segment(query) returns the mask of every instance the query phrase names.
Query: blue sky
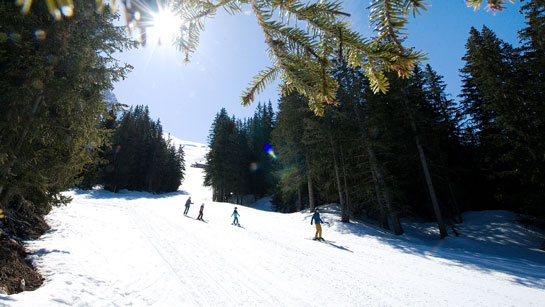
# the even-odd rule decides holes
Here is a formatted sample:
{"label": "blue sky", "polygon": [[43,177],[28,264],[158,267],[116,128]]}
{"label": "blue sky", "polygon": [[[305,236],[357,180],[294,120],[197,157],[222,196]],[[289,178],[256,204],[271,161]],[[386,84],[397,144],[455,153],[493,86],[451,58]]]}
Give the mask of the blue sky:
{"label": "blue sky", "polygon": [[[167,44],[158,46],[152,38],[146,47],[115,55],[119,60],[133,65],[134,69],[126,79],[116,84],[114,92],[120,102],[130,105],[148,105],[152,118],[161,120],[164,131],[184,140],[206,143],[211,124],[216,113],[223,107],[232,115],[241,118],[252,116],[258,101],[265,102],[272,101],[275,106],[279,97],[278,86],[273,85],[256,98],[256,102],[250,107],[240,106],[240,95],[258,71],[270,65],[262,33],[254,17],[246,6],[246,12],[232,16],[222,11],[212,19],[208,19],[197,52],[193,55],[189,64],[183,62],[184,55]],[[480,30],[483,24],[495,31],[499,38],[512,44],[518,45],[517,31],[524,27],[524,17],[518,13],[519,5],[508,5],[507,9],[495,15],[483,9],[476,11],[466,7],[463,0],[434,0],[431,7],[420,16],[411,19],[408,27],[409,37],[405,44],[427,52],[430,65],[442,76],[447,84],[447,91],[455,100],[460,90],[459,70],[464,64],[461,58],[465,52],[465,45],[471,25]],[[369,1],[351,1],[344,3],[354,28],[363,34],[371,34],[366,7]]]}

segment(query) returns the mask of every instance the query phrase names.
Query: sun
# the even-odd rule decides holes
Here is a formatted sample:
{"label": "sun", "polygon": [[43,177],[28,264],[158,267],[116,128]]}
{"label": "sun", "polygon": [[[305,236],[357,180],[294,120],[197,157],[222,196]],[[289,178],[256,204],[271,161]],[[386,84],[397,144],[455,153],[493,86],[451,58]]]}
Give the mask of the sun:
{"label": "sun", "polygon": [[182,24],[182,18],[169,8],[160,8],[158,12],[152,14],[153,19],[150,30],[154,36],[159,38],[160,42],[171,42],[178,36],[179,36]]}

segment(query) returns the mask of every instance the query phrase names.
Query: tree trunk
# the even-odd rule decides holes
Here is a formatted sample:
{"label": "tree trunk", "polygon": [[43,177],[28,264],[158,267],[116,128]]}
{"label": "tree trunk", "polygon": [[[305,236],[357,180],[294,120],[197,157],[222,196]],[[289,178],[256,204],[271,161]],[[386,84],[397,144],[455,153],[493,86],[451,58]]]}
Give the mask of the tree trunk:
{"label": "tree trunk", "polygon": [[350,211],[350,205],[348,192],[347,175],[346,169],[344,161],[343,148],[344,147],[340,146],[340,159],[342,167],[343,177],[344,184],[345,196],[346,209],[348,219],[349,219]]}
{"label": "tree trunk", "polygon": [[307,168],[307,181],[308,185],[309,201],[309,209],[312,213],[314,211],[316,206],[314,196],[312,179],[310,173],[310,172]]}
{"label": "tree trunk", "polygon": [[330,144],[331,148],[335,174],[336,182],[339,196],[339,200],[341,208],[341,221],[344,222],[348,223],[349,221],[349,216],[347,212],[346,204],[344,198],[341,182],[340,178],[339,169],[337,162],[335,147],[333,140],[331,135],[329,135]]}
{"label": "tree trunk", "polygon": [[[428,189],[437,221],[440,232],[440,237],[443,238],[449,235],[448,234],[442,217],[442,216],[438,202],[433,184],[426,159],[418,136],[415,136],[416,145],[418,149],[420,159],[424,173]],[[414,122],[411,123],[414,125]]]}
{"label": "tree trunk", "polygon": [[380,195],[380,191],[374,168],[371,168],[371,173],[377,201],[378,207],[379,205],[381,227],[385,229],[390,230],[388,219],[386,213],[386,209]]}
{"label": "tree trunk", "polygon": [[[387,219],[387,213],[389,213],[392,221],[392,225],[394,228],[394,232],[396,235],[400,235],[404,232],[399,219],[397,213],[392,210],[393,208],[390,195],[387,189],[386,183],[382,174],[379,168],[377,159],[368,141],[368,137],[366,127],[362,120],[357,106],[354,103],[353,109],[358,119],[358,123],[360,128],[362,141],[363,141],[368,153],[371,172],[373,176],[373,180],[375,187],[375,191],[377,195],[377,201],[380,207],[382,227],[386,229],[390,229]],[[381,192],[383,193],[384,203],[380,196]]]}
{"label": "tree trunk", "polygon": [[378,164],[373,150],[368,146],[368,152],[370,159],[371,166],[376,176],[377,181],[381,192],[383,196],[385,208],[386,208],[388,213],[389,213],[393,228],[394,228],[394,234],[399,235],[403,234],[404,232],[399,219],[397,212],[393,208],[391,201],[391,196],[389,192],[385,182],[384,177],[377,164]]}
{"label": "tree trunk", "polygon": [[417,132],[416,125],[413,117],[408,105],[407,98],[407,94],[404,90],[404,99],[403,99],[406,111],[410,120],[412,130],[415,134],[415,140],[416,146],[418,151],[421,164],[424,174],[430,196],[437,221],[440,233],[441,238],[448,236],[448,233],[442,217],[436,194],[431,177],[428,166],[426,157],[421,144],[419,136]]}
{"label": "tree trunk", "polygon": [[461,215],[461,211],[455,195],[453,187],[451,182],[449,179],[448,183],[449,189],[453,203],[454,211],[455,211],[454,220],[455,223],[462,223],[463,221],[463,219]]}
{"label": "tree trunk", "polygon": [[299,184],[297,189],[298,193],[298,204],[297,209],[298,211],[302,211],[304,208],[302,201],[302,194],[301,187]]}

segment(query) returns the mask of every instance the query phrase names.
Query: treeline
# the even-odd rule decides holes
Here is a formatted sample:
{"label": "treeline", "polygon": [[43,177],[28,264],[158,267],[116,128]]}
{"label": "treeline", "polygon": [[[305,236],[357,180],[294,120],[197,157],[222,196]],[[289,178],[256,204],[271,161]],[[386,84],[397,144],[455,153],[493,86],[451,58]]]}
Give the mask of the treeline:
{"label": "treeline", "polygon": [[[399,217],[413,216],[437,221],[441,236],[447,236],[447,227],[461,221],[460,213],[467,210],[506,209],[526,214],[533,220],[541,223],[545,222],[545,94],[545,1],[535,0],[524,5],[521,10],[528,20],[528,27],[520,31],[521,47],[516,48],[502,41],[489,28],[471,29],[466,46],[465,65],[461,72],[463,86],[459,104],[447,96],[443,78],[428,65],[415,67],[411,79],[401,79],[390,76],[390,90],[385,94],[373,94],[363,71],[349,68],[341,61],[331,73],[340,85],[337,95],[338,104],[326,106],[323,117],[315,116],[309,109],[307,100],[295,92],[281,98],[270,139],[261,139],[265,143],[270,142],[278,157],[277,161],[261,152],[261,158],[267,158],[278,183],[274,190],[274,204],[279,211],[294,211],[324,203],[339,202],[342,212],[341,221],[348,222],[352,216],[365,215],[398,234],[404,233]],[[211,149],[206,181],[224,196],[231,192],[243,194],[249,190],[235,188],[231,184],[248,179],[251,162],[245,158],[242,144],[248,144],[248,134],[242,132],[247,125],[239,124],[222,110],[215,119],[210,138]],[[232,133],[220,143],[216,130],[223,126]],[[219,168],[226,171],[217,177]],[[213,178],[224,178],[221,183]]]}
{"label": "treeline", "polygon": [[205,185],[213,187],[213,201],[226,201],[233,198],[238,203],[242,203],[242,196],[252,194],[255,198],[273,193],[277,181],[273,175],[274,161],[265,149],[270,140],[272,131],[274,127],[274,113],[271,102],[266,105],[259,104],[253,117],[242,120],[228,115],[224,108],[216,116],[211,127],[209,137],[209,145],[210,149],[206,156],[207,164],[205,168]]}
{"label": "treeline", "polygon": [[117,119],[116,112],[112,110],[109,117],[101,124],[112,132],[112,136],[101,155],[99,160],[87,166],[83,181],[78,187],[89,189],[96,185],[103,185],[104,189],[115,192],[123,189],[156,193],[161,193],[177,191],[183,180],[185,168],[184,152],[181,144],[177,149],[170,138],[164,139],[161,123],[150,118],[148,106],[137,106],[125,112]]}

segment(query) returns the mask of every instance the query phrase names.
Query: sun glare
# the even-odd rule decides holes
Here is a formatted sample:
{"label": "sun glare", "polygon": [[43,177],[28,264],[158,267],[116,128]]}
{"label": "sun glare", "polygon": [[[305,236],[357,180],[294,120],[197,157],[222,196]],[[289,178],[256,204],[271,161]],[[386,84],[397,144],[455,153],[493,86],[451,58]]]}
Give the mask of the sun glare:
{"label": "sun glare", "polygon": [[178,16],[172,11],[167,8],[163,9],[160,9],[158,13],[153,14],[153,21],[151,29],[154,35],[159,38],[162,43],[168,43],[172,42],[179,33],[182,22],[180,16]]}

